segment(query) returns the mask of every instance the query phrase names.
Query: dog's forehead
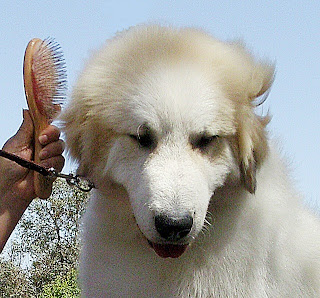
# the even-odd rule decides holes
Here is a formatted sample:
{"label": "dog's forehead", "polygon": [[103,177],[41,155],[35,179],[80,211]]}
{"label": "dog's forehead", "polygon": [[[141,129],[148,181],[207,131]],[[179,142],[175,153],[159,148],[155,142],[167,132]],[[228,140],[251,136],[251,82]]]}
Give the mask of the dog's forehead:
{"label": "dog's forehead", "polygon": [[139,123],[148,123],[153,127],[162,129],[165,124],[167,129],[180,127],[184,130],[186,129],[191,132],[208,131],[215,133],[222,129],[229,130],[233,130],[234,114],[234,109],[231,101],[226,98],[222,90],[214,73],[208,73],[195,64],[189,63],[179,63],[172,65],[157,66],[151,69],[140,78],[134,95],[131,99],[131,112]]}

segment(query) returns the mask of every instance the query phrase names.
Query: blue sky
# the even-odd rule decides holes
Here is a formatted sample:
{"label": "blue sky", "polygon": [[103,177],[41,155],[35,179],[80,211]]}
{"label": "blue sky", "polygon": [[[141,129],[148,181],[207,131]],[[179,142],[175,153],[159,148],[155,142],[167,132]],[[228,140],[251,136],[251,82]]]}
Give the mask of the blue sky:
{"label": "blue sky", "polygon": [[255,54],[263,58],[268,58],[277,63],[277,75],[270,95],[263,107],[264,111],[270,110],[273,118],[269,126],[270,134],[278,140],[289,162],[297,189],[310,201],[320,200],[320,160],[319,156],[320,140],[320,97],[319,93],[320,81],[320,4],[319,0],[309,1],[220,1],[211,0],[199,1],[178,0],[112,1],[84,1],[80,0],[54,1],[11,0],[0,3],[0,33],[2,41],[0,53],[0,147],[16,131],[21,122],[22,108],[26,108],[23,85],[22,66],[24,51],[29,40],[35,37],[43,38],[54,37],[60,44],[64,52],[68,71],[69,91],[90,52],[103,44],[106,39],[112,37],[116,32],[139,23],[152,22],[181,26],[192,26],[202,28],[219,38],[225,40],[242,38]]}

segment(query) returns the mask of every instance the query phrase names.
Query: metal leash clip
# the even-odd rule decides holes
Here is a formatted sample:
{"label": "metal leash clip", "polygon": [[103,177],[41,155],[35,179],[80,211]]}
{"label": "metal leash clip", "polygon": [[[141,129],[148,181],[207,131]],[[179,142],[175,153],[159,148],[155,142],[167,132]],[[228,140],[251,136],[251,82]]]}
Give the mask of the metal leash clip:
{"label": "metal leash clip", "polygon": [[43,175],[44,176],[50,176],[55,178],[59,177],[65,179],[67,183],[71,186],[75,186],[76,187],[80,190],[84,192],[88,192],[95,188],[94,184],[89,180],[84,177],[78,175],[70,174],[64,174],[59,172],[53,168],[46,168],[33,162],[20,157],[14,154],[7,152],[3,150],[0,150],[0,156],[15,162],[23,167],[33,170]]}
{"label": "metal leash clip", "polygon": [[57,177],[65,179],[67,183],[71,186],[75,186],[76,187],[80,190],[84,192],[89,192],[95,187],[93,183],[87,179],[81,176],[72,174],[73,173],[68,174],[64,174],[57,171],[53,168],[50,168],[46,170],[51,173],[49,174],[54,177]]}

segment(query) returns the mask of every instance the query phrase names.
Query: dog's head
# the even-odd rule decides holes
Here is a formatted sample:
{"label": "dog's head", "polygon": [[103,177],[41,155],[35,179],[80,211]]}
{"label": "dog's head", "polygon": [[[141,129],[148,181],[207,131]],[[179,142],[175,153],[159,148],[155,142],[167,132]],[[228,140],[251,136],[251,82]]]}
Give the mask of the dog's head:
{"label": "dog's head", "polygon": [[102,189],[108,180],[122,186],[126,191],[138,226],[158,254],[164,257],[179,257],[203,228],[210,199],[217,188],[232,182],[241,184],[253,194],[256,186],[255,177],[256,170],[262,162],[267,152],[267,145],[265,131],[266,119],[256,116],[254,112],[254,100],[267,92],[273,82],[273,66],[257,61],[240,44],[220,42],[199,31],[191,29],[178,30],[156,26],[141,26],[130,29],[112,40],[89,61],[74,90],[73,97],[62,117],[65,124],[66,141],[72,156],[78,160],[80,173],[88,175]]}

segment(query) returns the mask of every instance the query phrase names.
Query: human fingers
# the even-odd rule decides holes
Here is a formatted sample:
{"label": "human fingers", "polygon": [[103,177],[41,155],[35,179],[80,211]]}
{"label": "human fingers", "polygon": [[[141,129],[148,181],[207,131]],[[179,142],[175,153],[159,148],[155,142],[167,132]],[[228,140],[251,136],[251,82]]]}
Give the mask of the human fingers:
{"label": "human fingers", "polygon": [[60,173],[63,168],[65,161],[64,157],[62,155],[58,155],[50,158],[44,159],[46,160],[41,161],[41,165],[47,168],[53,168]]}
{"label": "human fingers", "polygon": [[43,146],[49,145],[48,144],[59,140],[60,136],[60,129],[53,125],[50,125],[44,129],[40,134],[39,139],[40,144]]}
{"label": "human fingers", "polygon": [[59,140],[48,144],[39,152],[39,156],[40,160],[43,160],[57,156],[62,154],[65,148],[65,144],[63,140],[59,139]]}

